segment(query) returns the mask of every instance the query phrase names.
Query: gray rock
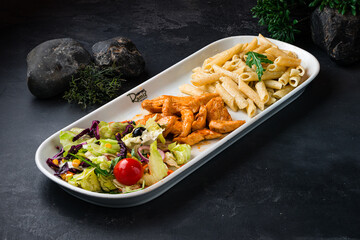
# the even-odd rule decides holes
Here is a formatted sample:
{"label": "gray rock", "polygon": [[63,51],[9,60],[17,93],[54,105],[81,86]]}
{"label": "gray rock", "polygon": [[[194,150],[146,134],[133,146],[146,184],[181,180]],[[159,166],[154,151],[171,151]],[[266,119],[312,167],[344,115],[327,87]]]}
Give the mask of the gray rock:
{"label": "gray rock", "polygon": [[333,60],[341,64],[350,64],[360,60],[360,15],[354,16],[349,13],[342,15],[336,10],[327,7],[321,12],[319,8],[314,11],[311,17],[311,22],[312,38],[315,44],[316,44],[325,50],[331,58]]}
{"label": "gray rock", "polygon": [[145,61],[133,42],[126,38],[120,37],[117,37],[103,41],[97,42],[92,46],[92,50],[95,61],[96,64],[100,66],[109,66],[114,64],[120,68],[120,70],[124,77],[136,77],[140,75],[144,70],[145,65]]}
{"label": "gray rock", "polygon": [[76,73],[81,66],[91,62],[91,56],[83,47],[80,43],[73,39],[69,38],[64,38],[62,39],[55,39],[44,42],[40,44],[30,51],[27,57],[27,63],[28,67],[27,72],[27,82],[30,92],[38,98],[48,98],[56,96],[64,92],[68,88],[72,75]]}

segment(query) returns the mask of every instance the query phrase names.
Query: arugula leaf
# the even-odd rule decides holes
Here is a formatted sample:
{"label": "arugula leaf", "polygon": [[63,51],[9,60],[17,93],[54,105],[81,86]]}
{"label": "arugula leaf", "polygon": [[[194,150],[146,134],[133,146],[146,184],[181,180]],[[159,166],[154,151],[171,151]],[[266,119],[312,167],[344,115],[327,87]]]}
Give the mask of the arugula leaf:
{"label": "arugula leaf", "polygon": [[272,64],[273,62],[270,60],[264,55],[254,52],[250,52],[246,53],[247,56],[246,61],[246,65],[250,67],[251,69],[252,65],[255,65],[256,67],[256,72],[258,76],[259,81],[261,81],[261,77],[262,77],[264,70],[262,66],[262,63],[268,63]]}

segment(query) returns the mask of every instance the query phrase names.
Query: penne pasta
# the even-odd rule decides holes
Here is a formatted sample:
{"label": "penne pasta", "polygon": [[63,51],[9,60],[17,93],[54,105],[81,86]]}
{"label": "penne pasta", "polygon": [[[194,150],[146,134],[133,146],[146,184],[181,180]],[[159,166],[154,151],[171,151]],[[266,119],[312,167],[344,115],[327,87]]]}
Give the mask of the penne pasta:
{"label": "penne pasta", "polygon": [[294,87],[288,85],[286,86],[282,89],[277,91],[273,94],[273,97],[276,97],[274,98],[279,99],[283,97],[294,89]]}
{"label": "penne pasta", "polygon": [[245,97],[243,93],[241,93],[237,86],[237,85],[233,80],[228,77],[224,76],[226,77],[221,77],[220,80],[223,83],[221,84],[226,91],[235,98],[235,102],[237,105],[239,109],[243,109],[247,107],[248,103],[244,97]]}
{"label": "penne pasta", "polygon": [[213,83],[217,81],[218,81],[221,76],[221,74],[217,73],[211,74],[203,73],[205,74],[196,75],[191,81],[192,84],[196,86],[200,86]]}
{"label": "penne pasta", "polygon": [[274,46],[265,50],[265,53],[270,54],[276,57],[276,58],[280,56],[288,57],[288,55],[284,52],[281,50],[277,48],[279,47]]}
{"label": "penne pasta", "polygon": [[255,115],[256,111],[256,107],[254,103],[251,99],[248,98],[247,101],[248,102],[248,106],[246,108],[247,115],[251,118]]}
{"label": "penne pasta", "polygon": [[[270,106],[278,100],[283,97],[304,81],[305,69],[300,65],[301,61],[294,52],[277,48],[278,46],[260,34],[257,38],[252,39],[250,43],[238,44],[233,47],[205,59],[201,67],[194,68],[191,81],[193,85],[185,84],[180,87],[181,92],[195,96],[206,93],[218,93],[228,107],[235,111],[242,109],[246,111],[249,117],[253,117],[256,113],[258,108],[263,111],[266,106]],[[270,64],[258,59],[264,69],[261,73],[261,80],[259,81],[258,73],[256,68],[257,64],[246,65],[247,53],[252,51],[263,55],[272,62]]]}
{"label": "penne pasta", "polygon": [[235,102],[235,98],[228,93],[221,85],[220,83],[216,83],[215,87],[216,91],[221,97],[227,106],[228,106],[234,111],[238,111],[238,108]]}
{"label": "penne pasta", "polygon": [[273,89],[280,90],[283,86],[279,81],[273,80],[265,80],[263,81],[266,87],[269,88]]}
{"label": "penne pasta", "polygon": [[289,81],[291,68],[289,68],[279,79],[278,81],[284,86],[287,85]]}
{"label": "penne pasta", "polygon": [[274,63],[281,66],[292,67],[296,67],[300,65],[301,61],[301,59],[298,59],[286,56],[287,57],[283,56],[279,56],[279,57],[275,59]]}
{"label": "penne pasta", "polygon": [[199,96],[204,94],[205,92],[205,91],[190,84],[183,84],[185,85],[181,85],[179,88],[181,92],[192,96]]}
{"label": "penne pasta", "polygon": [[301,76],[304,76],[305,72],[304,68],[300,65],[295,68],[299,71],[299,75]]}
{"label": "penne pasta", "polygon": [[265,103],[266,106],[270,106],[271,105],[277,101],[276,98],[272,97],[270,97],[268,101],[268,102]]}
{"label": "penne pasta", "polygon": [[262,102],[265,103],[269,100],[269,95],[265,85],[263,81],[260,81],[255,84],[255,88]]}
{"label": "penne pasta", "polygon": [[[239,75],[240,79],[246,82],[253,81],[258,81],[258,75],[253,71],[249,72],[246,72]],[[282,76],[284,72],[275,72],[265,71],[262,76],[261,79],[262,80],[267,80],[276,79]]]}
{"label": "penne pasta", "polygon": [[238,83],[238,87],[242,93],[243,93],[255,103],[259,108],[259,109],[264,110],[264,104],[261,100],[258,94],[249,86],[246,83],[239,79]]}
{"label": "penne pasta", "polygon": [[284,66],[280,66],[276,64],[272,63],[274,64],[269,64],[266,69],[267,71],[274,72],[285,72],[287,68]]}
{"label": "penne pasta", "polygon": [[212,68],[212,65],[216,65],[221,66],[227,61],[233,57],[233,55],[234,55],[242,50],[243,44],[238,44],[233,47],[220,53],[220,54],[215,55],[212,60],[205,64],[204,69],[208,69]]}

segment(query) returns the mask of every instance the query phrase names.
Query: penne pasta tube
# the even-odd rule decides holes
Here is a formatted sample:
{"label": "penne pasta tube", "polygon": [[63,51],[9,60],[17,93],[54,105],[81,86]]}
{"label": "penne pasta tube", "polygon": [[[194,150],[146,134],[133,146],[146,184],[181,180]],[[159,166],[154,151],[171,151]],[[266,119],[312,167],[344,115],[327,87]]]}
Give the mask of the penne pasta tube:
{"label": "penne pasta tube", "polygon": [[222,87],[220,83],[216,83],[215,87],[216,91],[221,97],[227,106],[228,106],[234,111],[238,111],[238,108],[235,102],[234,96],[233,98],[223,87]]}
{"label": "penne pasta tube", "polygon": [[278,81],[284,86],[287,85],[289,81],[291,68],[289,68],[279,79]]}
{"label": "penne pasta tube", "polygon": [[256,107],[253,101],[249,98],[247,99],[248,105],[246,108],[247,115],[251,118],[255,115],[256,111]]}
{"label": "penne pasta tube", "polygon": [[207,69],[213,68],[212,67],[212,65],[216,65],[221,66],[228,60],[232,58],[233,56],[234,55],[238,53],[242,50],[243,44],[238,44],[233,47],[222,52],[216,55],[212,60],[205,64],[204,68]]}
{"label": "penne pasta tube", "polygon": [[265,53],[270,54],[276,57],[276,58],[280,56],[288,57],[288,55],[277,47],[275,46],[272,47],[265,50]]}
{"label": "penne pasta tube", "polygon": [[274,94],[275,90],[271,88],[267,88],[268,93],[270,97]]}
{"label": "penne pasta tube", "polygon": [[300,73],[299,70],[295,69],[291,69],[290,72],[290,77],[299,76]]}
{"label": "penne pasta tube", "polygon": [[252,51],[257,48],[258,44],[258,41],[256,37],[243,49],[243,53],[244,55],[249,52]]}
{"label": "penne pasta tube", "polygon": [[215,86],[212,84],[206,84],[208,85],[199,86],[198,88],[206,92],[212,93],[216,93]]}
{"label": "penne pasta tube", "polygon": [[246,82],[251,81],[258,81],[258,77],[256,73],[252,71],[248,72],[245,72],[239,75],[239,76],[241,80]]}
{"label": "penne pasta tube", "polygon": [[276,97],[274,98],[279,99],[283,97],[294,89],[294,87],[288,85],[286,86],[282,89],[277,91],[273,94],[273,97]]}
{"label": "penne pasta tube", "polygon": [[220,67],[216,65],[213,65],[213,70],[214,68],[215,73],[221,74],[221,75],[229,77],[234,81],[237,83],[239,78],[239,75],[233,72],[231,72]]}
{"label": "penne pasta tube", "polygon": [[274,55],[267,53],[261,53],[264,55],[271,61],[273,62],[276,58]]}
{"label": "penne pasta tube", "polygon": [[[241,80],[246,81],[244,82],[254,81],[258,81],[258,75],[253,71],[249,72],[246,72],[239,75]],[[265,71],[261,77],[261,80],[269,80],[276,79],[282,76],[284,72],[275,72]]]}
{"label": "penne pasta tube", "polygon": [[269,88],[273,89],[280,90],[283,86],[279,81],[273,80],[265,80],[263,81],[266,87]]}
{"label": "penne pasta tube", "polygon": [[299,75],[301,76],[304,76],[305,72],[305,69],[300,65],[295,68],[299,71]]}
{"label": "penne pasta tube", "polygon": [[279,57],[275,59],[274,63],[281,66],[294,67],[296,67],[300,65],[301,61],[301,59],[298,59],[286,56],[287,57],[283,56],[279,56]]}
{"label": "penne pasta tube", "polygon": [[264,110],[264,104],[261,100],[258,94],[249,86],[246,83],[239,79],[238,83],[238,87],[240,91],[250,98],[259,108],[259,109]]}
{"label": "penne pasta tube", "polygon": [[192,96],[199,96],[205,93],[205,91],[192,85],[188,84],[183,84],[185,85],[181,85],[179,88],[181,92]]}
{"label": "penne pasta tube", "polygon": [[272,97],[270,97],[268,101],[268,102],[265,103],[266,106],[270,106],[271,105],[277,101],[276,98]]}
{"label": "penne pasta tube", "polygon": [[269,100],[269,95],[267,91],[266,87],[263,81],[260,81],[255,84],[255,88],[262,102],[265,103]]}
{"label": "penne pasta tube", "polygon": [[274,72],[284,72],[286,71],[286,67],[284,66],[280,66],[276,64],[269,64],[266,69],[267,71]]}
{"label": "penne pasta tube", "polygon": [[223,83],[221,84],[226,91],[235,98],[235,102],[237,105],[239,109],[243,109],[247,107],[248,103],[244,97],[246,97],[240,91],[237,86],[237,85],[233,80],[228,77],[221,77],[220,80]]}
{"label": "penne pasta tube", "polygon": [[290,77],[289,80],[289,84],[293,87],[297,87],[300,83],[300,81],[301,77],[299,76],[292,76],[294,77]]}
{"label": "penne pasta tube", "polygon": [[297,54],[291,51],[285,50],[283,50],[288,56],[294,58],[298,58]]}
{"label": "penne pasta tube", "polygon": [[193,69],[192,70],[193,73],[201,72],[202,70],[202,68],[201,67],[197,67]]}
{"label": "penne pasta tube", "polygon": [[262,44],[260,45],[255,49],[252,51],[254,52],[262,54],[265,50],[271,47],[271,45],[266,44]]}
{"label": "penne pasta tube", "polygon": [[196,86],[200,86],[213,83],[217,81],[218,81],[221,76],[222,75],[218,73],[214,73],[212,74],[206,74],[196,75],[191,81],[192,84]]}
{"label": "penne pasta tube", "polygon": [[266,38],[261,34],[259,34],[258,37],[260,44],[275,46],[276,46],[276,45]]}

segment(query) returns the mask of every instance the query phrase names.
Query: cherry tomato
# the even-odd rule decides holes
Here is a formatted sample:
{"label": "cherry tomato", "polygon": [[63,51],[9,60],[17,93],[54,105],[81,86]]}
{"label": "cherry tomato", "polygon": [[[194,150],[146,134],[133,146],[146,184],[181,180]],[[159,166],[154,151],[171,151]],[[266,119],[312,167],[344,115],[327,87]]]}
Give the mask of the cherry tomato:
{"label": "cherry tomato", "polygon": [[142,165],[138,160],[130,158],[127,158],[120,160],[115,166],[113,170],[114,175],[118,182],[128,186],[136,184],[142,177],[143,175],[143,170]]}

